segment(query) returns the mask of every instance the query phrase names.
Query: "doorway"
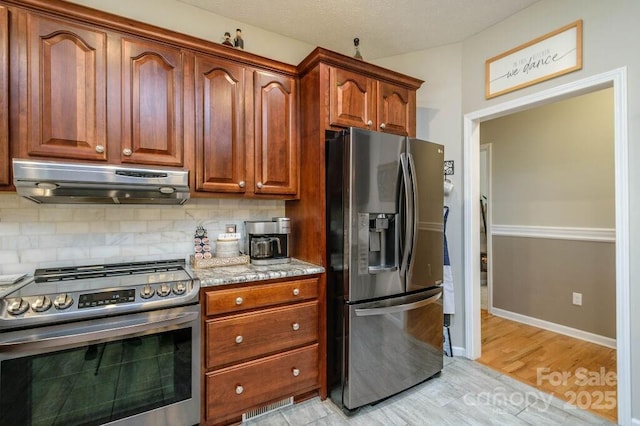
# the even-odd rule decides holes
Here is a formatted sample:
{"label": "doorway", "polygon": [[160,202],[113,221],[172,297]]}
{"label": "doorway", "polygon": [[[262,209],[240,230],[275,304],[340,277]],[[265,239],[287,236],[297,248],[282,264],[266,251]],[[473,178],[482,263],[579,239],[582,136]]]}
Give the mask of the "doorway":
{"label": "doorway", "polygon": [[631,376],[629,331],[630,333],[629,278],[629,222],[627,153],[628,148],[626,102],[626,68],[622,68],[590,77],[464,115],[464,163],[468,165],[464,171],[465,286],[465,304],[466,354],[469,359],[477,359],[481,353],[480,288],[480,266],[478,261],[480,254],[480,236],[477,231],[480,226],[480,193],[479,176],[480,172],[479,137],[479,128],[481,122],[519,111],[608,87],[613,87],[614,93],[615,183],[616,288],[617,360],[618,382],[618,421],[624,424],[631,422]]}

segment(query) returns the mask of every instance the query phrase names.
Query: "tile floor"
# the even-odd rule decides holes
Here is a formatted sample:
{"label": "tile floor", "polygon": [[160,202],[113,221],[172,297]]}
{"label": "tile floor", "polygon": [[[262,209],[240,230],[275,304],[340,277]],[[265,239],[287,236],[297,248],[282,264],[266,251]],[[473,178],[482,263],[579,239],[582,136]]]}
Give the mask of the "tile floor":
{"label": "tile floor", "polygon": [[445,425],[611,425],[608,421],[586,411],[569,406],[560,400],[467,359],[445,357],[445,366],[440,377],[428,381],[373,406],[366,406],[349,418],[328,399],[324,401],[316,398],[249,420],[246,425],[286,426],[327,425],[398,426]]}

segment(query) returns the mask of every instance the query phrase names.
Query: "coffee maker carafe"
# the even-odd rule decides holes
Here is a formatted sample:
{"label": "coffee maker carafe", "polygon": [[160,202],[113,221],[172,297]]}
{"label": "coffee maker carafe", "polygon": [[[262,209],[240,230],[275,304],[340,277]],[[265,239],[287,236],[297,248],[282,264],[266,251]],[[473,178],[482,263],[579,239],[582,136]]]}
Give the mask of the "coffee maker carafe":
{"label": "coffee maker carafe", "polygon": [[261,265],[281,264],[290,262],[289,249],[290,225],[290,219],[285,217],[277,217],[269,221],[245,221],[245,233],[246,253],[248,253],[252,264]]}

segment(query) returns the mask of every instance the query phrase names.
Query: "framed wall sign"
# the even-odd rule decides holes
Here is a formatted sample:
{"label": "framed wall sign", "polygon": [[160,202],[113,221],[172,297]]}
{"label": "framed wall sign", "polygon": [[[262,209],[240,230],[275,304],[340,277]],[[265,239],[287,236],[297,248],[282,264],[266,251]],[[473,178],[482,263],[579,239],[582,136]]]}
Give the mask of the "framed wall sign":
{"label": "framed wall sign", "polygon": [[487,60],[485,64],[485,97],[488,99],[562,75],[582,68],[582,19],[568,25]]}

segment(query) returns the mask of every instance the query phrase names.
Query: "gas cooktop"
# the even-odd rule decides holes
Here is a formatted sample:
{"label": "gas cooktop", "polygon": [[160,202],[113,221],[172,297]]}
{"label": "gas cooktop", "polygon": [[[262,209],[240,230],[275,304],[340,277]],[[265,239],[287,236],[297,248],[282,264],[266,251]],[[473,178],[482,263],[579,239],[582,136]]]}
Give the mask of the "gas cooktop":
{"label": "gas cooktop", "polygon": [[96,317],[151,310],[197,303],[200,283],[182,259],[160,261],[124,263],[40,269],[36,270],[32,279],[26,281],[0,299],[0,329],[15,328],[70,321]]}

